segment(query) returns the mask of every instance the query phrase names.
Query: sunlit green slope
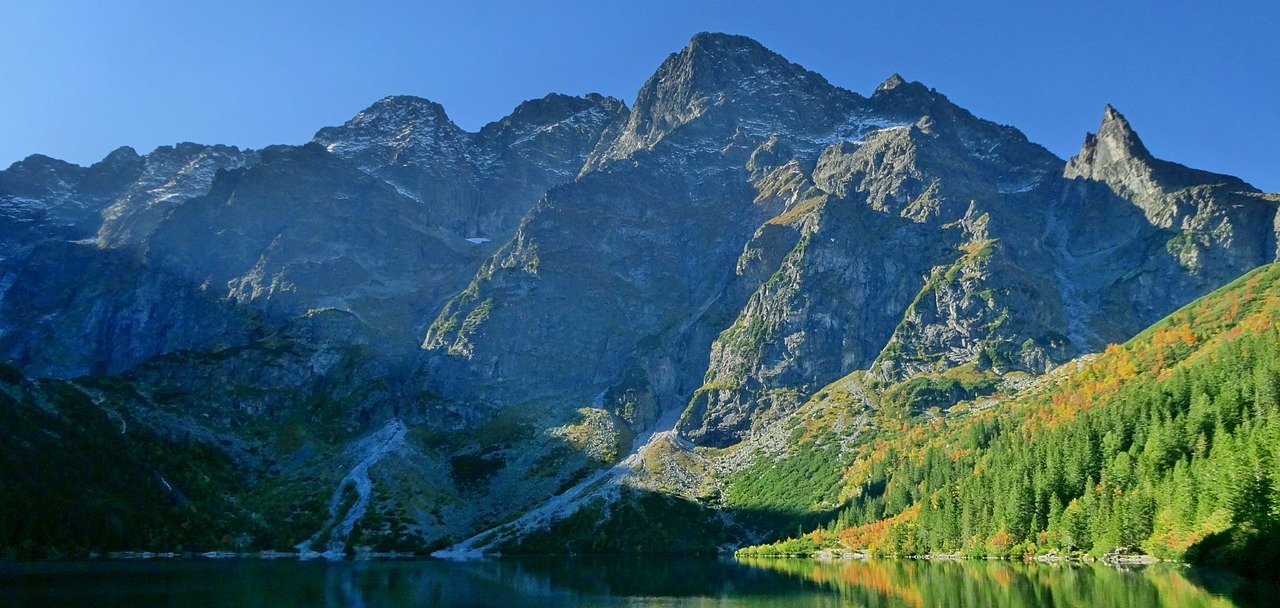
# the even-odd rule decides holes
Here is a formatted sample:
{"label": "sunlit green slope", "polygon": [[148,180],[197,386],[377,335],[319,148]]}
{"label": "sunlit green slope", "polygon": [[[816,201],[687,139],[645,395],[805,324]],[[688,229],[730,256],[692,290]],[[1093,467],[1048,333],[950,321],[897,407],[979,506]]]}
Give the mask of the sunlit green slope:
{"label": "sunlit green slope", "polygon": [[914,416],[895,425],[891,409],[876,412],[876,437],[855,449],[842,472],[841,488],[849,504],[824,528],[800,538],[743,551],[750,553],[805,553],[826,546],[895,554],[954,553],[973,555],[1015,555],[1053,553],[1106,553],[1120,548],[1164,558],[1225,563],[1250,573],[1276,576],[1280,561],[1280,495],[1275,486],[1280,466],[1280,267],[1276,263],[1256,270],[1181,309],[1127,342],[1063,367],[1011,396],[960,404],[937,416]]}

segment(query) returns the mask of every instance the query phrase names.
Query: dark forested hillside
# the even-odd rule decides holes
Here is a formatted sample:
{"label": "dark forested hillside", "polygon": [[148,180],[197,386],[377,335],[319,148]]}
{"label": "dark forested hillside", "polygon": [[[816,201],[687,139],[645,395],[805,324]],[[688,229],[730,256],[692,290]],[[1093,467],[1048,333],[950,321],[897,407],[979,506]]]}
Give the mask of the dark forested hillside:
{"label": "dark forested hillside", "polygon": [[1121,346],[1067,365],[1021,393],[993,402],[960,404],[940,418],[916,420],[862,448],[846,473],[845,483],[862,491],[826,528],[800,538],[743,551],[750,553],[805,553],[827,545],[890,554],[951,553],[1006,556],[1055,552],[1101,554],[1121,548],[1167,558],[1226,564],[1251,574],[1277,576],[1280,557],[1280,493],[1275,486],[1280,470],[1280,266],[1270,264],[1185,307]]}

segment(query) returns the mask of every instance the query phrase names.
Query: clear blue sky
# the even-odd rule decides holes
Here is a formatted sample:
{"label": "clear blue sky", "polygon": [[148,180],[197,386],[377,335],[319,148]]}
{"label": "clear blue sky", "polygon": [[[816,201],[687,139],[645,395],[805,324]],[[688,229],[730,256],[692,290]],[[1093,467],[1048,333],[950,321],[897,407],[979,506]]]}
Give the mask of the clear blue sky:
{"label": "clear blue sky", "polygon": [[471,131],[508,113],[518,102],[553,92],[602,92],[631,102],[637,88],[667,55],[701,30],[746,34],[839,85],[867,94],[893,71],[935,87],[981,117],[1015,125],[1063,158],[1074,153],[1086,131],[1095,130],[1108,101],[1126,114],[1154,154],[1193,166],[1235,174],[1270,192],[1280,188],[1280,2],[890,2],[733,2],[648,0],[641,2],[372,2],[63,2],[55,0],[0,0],[0,167],[36,151],[84,164],[125,143],[146,152],[158,145],[186,140],[247,146],[304,142],[320,127],[343,122],[363,107],[388,94],[414,94],[441,102],[457,123]]}

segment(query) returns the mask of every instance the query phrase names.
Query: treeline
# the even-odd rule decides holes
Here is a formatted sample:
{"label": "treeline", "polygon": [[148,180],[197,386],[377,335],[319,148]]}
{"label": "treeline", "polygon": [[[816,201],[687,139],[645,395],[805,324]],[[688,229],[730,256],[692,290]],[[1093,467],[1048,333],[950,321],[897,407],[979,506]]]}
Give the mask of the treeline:
{"label": "treeline", "polygon": [[1280,577],[1280,398],[1280,271],[1271,265],[1186,308],[1123,347],[1112,347],[1077,371],[979,413],[955,413],[940,421],[907,423],[897,436],[882,440],[860,453],[852,468],[852,482],[861,484],[861,494],[823,529],[812,534],[747,551],[752,554],[793,553],[808,547],[838,546],[887,554],[949,553],[976,556],[1057,553],[1098,555],[1121,547],[1163,558],[1221,563],[1252,575]]}

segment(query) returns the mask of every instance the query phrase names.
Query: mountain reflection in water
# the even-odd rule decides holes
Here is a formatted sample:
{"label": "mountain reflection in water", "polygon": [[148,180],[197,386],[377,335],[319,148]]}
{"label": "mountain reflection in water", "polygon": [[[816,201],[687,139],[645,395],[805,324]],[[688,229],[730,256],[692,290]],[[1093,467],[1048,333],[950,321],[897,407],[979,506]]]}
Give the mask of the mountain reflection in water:
{"label": "mountain reflection in water", "polygon": [[[471,607],[576,606],[715,606],[728,607],[851,606],[919,608],[937,606],[1037,607],[1042,606],[1179,607],[1227,607],[1241,605],[1196,583],[1204,577],[1176,566],[1161,565],[1124,571],[1096,564],[1028,564],[1004,562],[933,562],[902,560],[838,561],[826,562],[802,559],[711,559],[672,557],[543,557],[452,562],[440,560],[324,562],[242,560],[220,561],[160,561],[16,564],[0,565],[0,605],[55,607],[70,606],[299,607],[303,606],[358,607],[449,606]],[[1213,580],[1209,587],[1226,588]]]}

